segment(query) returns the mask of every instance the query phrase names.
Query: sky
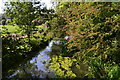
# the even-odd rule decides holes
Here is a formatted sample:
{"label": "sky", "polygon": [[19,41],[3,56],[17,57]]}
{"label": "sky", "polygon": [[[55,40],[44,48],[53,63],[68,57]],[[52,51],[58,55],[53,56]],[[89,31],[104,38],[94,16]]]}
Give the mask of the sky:
{"label": "sky", "polygon": [[42,0],[42,2],[44,2],[47,6],[48,9],[53,5],[49,2],[52,0]]}
{"label": "sky", "polygon": [[[49,2],[52,0],[41,0],[41,2],[43,2],[47,5],[47,9],[48,9],[53,5]],[[0,13],[3,13],[3,9],[4,5],[3,4],[3,0],[0,0]],[[8,0],[4,0],[6,1]]]}
{"label": "sky", "polygon": [[2,9],[3,5],[2,0],[0,0],[0,13],[2,13]]}

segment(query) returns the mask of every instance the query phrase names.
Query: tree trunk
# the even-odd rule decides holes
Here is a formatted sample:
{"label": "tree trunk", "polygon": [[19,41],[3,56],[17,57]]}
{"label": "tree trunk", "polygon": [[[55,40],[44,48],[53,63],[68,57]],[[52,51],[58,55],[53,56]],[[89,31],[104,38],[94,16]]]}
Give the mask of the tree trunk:
{"label": "tree trunk", "polygon": [[30,32],[29,31],[27,35],[28,37],[28,41],[30,45]]}

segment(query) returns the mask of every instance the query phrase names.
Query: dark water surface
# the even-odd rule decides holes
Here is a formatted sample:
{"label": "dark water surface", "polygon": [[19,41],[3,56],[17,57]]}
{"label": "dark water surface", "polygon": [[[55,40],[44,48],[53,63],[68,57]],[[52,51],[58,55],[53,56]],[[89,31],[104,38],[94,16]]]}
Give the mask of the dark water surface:
{"label": "dark water surface", "polygon": [[47,66],[49,63],[50,55],[49,54],[52,50],[53,45],[54,47],[53,43],[54,44],[58,45],[62,43],[61,41],[54,41],[52,40],[46,48],[42,51],[40,51],[38,55],[34,57],[30,60],[25,63],[24,65],[20,64],[18,68],[16,69],[18,70],[14,70],[15,72],[11,75],[5,77],[8,78],[45,78],[49,77],[50,78],[54,78],[55,77],[55,73],[50,71]]}

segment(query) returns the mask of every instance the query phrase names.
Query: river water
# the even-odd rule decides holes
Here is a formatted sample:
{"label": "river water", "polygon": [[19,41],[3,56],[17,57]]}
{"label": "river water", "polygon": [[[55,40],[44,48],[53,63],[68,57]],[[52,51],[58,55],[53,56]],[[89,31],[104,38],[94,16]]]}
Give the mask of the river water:
{"label": "river water", "polygon": [[31,59],[32,60],[27,61],[27,63],[23,65],[21,64],[20,64],[18,69],[16,70],[15,71],[12,75],[6,77],[9,78],[45,78],[49,77],[50,78],[54,78],[55,77],[55,73],[54,72],[50,72],[50,71],[47,67],[46,65],[50,64],[49,63],[50,55],[48,54],[52,51],[52,47],[55,43],[55,45],[59,45],[62,44],[62,41],[56,41],[52,40],[49,44],[44,50],[39,52],[39,54]]}

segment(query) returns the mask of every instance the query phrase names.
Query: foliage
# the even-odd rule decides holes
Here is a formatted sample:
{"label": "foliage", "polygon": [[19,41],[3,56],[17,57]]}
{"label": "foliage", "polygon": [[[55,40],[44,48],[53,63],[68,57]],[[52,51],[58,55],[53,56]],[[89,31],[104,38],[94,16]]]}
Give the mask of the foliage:
{"label": "foliage", "polygon": [[18,66],[21,62],[22,61],[32,56],[32,55],[36,55],[34,54],[41,49],[45,48],[47,41],[43,41],[45,40],[40,38],[38,39],[37,39],[33,37],[30,42],[32,44],[29,44],[28,39],[29,38],[17,39],[13,39],[10,37],[6,38],[3,38],[2,41],[3,45],[2,43],[2,57],[3,67],[4,65],[3,70],[3,77],[6,77],[4,76],[8,74],[11,73],[7,71],[14,69],[15,68],[17,68],[14,66]]}
{"label": "foliage", "polygon": [[[49,66],[50,70],[55,72],[56,73],[56,77],[66,78],[67,77],[78,77],[74,70],[70,68],[74,66],[78,70],[77,72],[81,74],[83,71],[83,75],[79,77],[98,78],[107,78],[105,79],[113,78],[120,79],[120,58],[119,60],[120,54],[120,36],[119,38],[120,32],[120,17],[119,13],[120,13],[119,5],[120,3],[108,2],[103,3],[93,2],[89,3],[71,2],[64,3],[60,2],[57,7],[56,14],[50,14],[52,15],[46,23],[48,27],[47,29],[38,28],[40,33],[31,35],[31,40],[29,45],[27,39],[23,40],[12,40],[8,37],[7,40],[3,40],[4,43],[3,48],[4,52],[3,57],[3,61],[9,63],[11,62],[7,61],[11,59],[11,55],[9,53],[13,53],[12,57],[13,56],[19,55],[17,56],[23,55],[29,51],[30,51],[37,48],[40,44],[43,45],[44,39],[49,39],[54,37],[58,37],[71,36],[71,37],[63,47],[62,50],[63,52],[60,54],[51,56],[50,64]],[[10,14],[8,10],[8,15],[9,15],[16,18],[13,19],[18,25],[22,30],[25,30],[25,33],[30,34],[35,28],[34,19],[37,19],[39,15],[40,18],[40,10],[37,8],[33,7],[32,3],[26,2],[28,3],[21,4],[23,3],[16,3],[14,2],[10,4],[17,7],[7,8],[10,10]],[[52,47],[57,50],[53,53],[57,52],[58,47]],[[23,14],[26,14],[27,12],[28,14],[23,16]],[[64,57],[60,55],[63,53]],[[47,10],[45,9],[44,8],[43,12]],[[35,11],[39,11],[35,13],[34,14]],[[86,66],[82,66],[82,64],[84,65]],[[2,64],[5,65],[6,63]],[[30,8],[30,10],[27,9]],[[11,67],[11,65],[8,66]],[[23,7],[25,8],[20,8]],[[22,24],[24,25],[19,25]]]}
{"label": "foliage", "polygon": [[[105,63],[101,61],[100,59],[93,59],[93,60],[91,59],[92,61],[90,62],[91,65],[90,65],[90,68],[89,69],[90,71],[92,71],[93,74],[92,75],[91,77],[95,76],[94,77],[97,77],[97,78],[108,78],[109,80],[110,78],[116,78],[116,79],[119,79],[120,78],[119,75],[120,75],[120,68],[119,65],[114,62],[113,63]],[[98,71],[99,71],[99,74]],[[89,75],[89,74],[88,74]],[[101,75],[102,75],[102,76]],[[90,77],[90,76],[89,77]]]}
{"label": "foliage", "polygon": [[63,77],[61,78],[65,77],[64,78],[68,77],[72,77],[70,78],[75,77],[77,76],[72,72],[72,71],[70,67],[71,67],[74,61],[76,61],[76,59],[72,59],[68,57],[65,57],[53,55],[50,60],[50,65],[49,63],[50,67],[49,65],[50,71],[54,71],[56,75],[56,77]]}
{"label": "foliage", "polygon": [[[119,7],[119,3],[113,3],[115,2],[107,3],[109,2],[101,3],[82,3],[74,2],[72,3],[60,3],[58,7],[58,11],[61,16],[65,19],[66,23],[65,27],[64,25],[64,30],[66,33],[68,35],[73,37],[67,43],[67,49],[68,55],[72,53],[73,55],[73,57],[77,58],[77,59],[79,63],[84,62],[88,63],[92,73],[93,73],[93,76],[91,77],[100,78],[108,78],[108,76],[107,75],[112,71],[107,71],[104,69],[108,67],[103,65],[109,65],[115,62],[111,67],[120,62],[119,57],[120,57],[119,53],[120,51],[119,47],[120,47],[119,43],[120,41],[119,34],[120,36],[120,25],[119,21],[120,17],[119,12],[120,12]],[[110,73],[113,75],[117,74],[117,72],[113,73]],[[115,76],[114,76],[113,78],[119,78]],[[98,74],[96,74],[97,71]],[[96,72],[94,72],[95,70]]]}
{"label": "foliage", "polygon": [[11,19],[7,19],[6,22],[6,24],[10,24],[11,23]]}
{"label": "foliage", "polygon": [[[8,69],[7,67],[9,67],[9,69],[13,67],[12,66],[16,60],[17,61],[19,60],[17,58],[18,56],[20,61],[22,57],[25,53],[25,52],[29,51],[31,47],[27,44],[26,43],[25,39],[23,42],[23,40],[19,41],[17,38],[17,40],[15,39],[7,38],[3,38],[2,40],[3,46],[2,44],[3,49],[2,47],[3,55],[2,53],[3,58],[2,56],[3,60],[3,67],[4,65],[3,69],[5,73]],[[3,75],[4,77],[4,72]]]}
{"label": "foliage", "polygon": [[58,37],[56,38],[63,37],[64,37],[65,33],[66,32],[62,31],[62,29],[65,24],[65,20],[60,16],[58,15],[60,14],[56,13],[52,15],[53,17],[48,21],[46,23],[49,28],[49,31],[54,33],[53,36],[54,37]]}
{"label": "foliage", "polygon": [[20,30],[18,26],[16,24],[15,26],[11,25],[6,25],[4,26],[0,25],[1,28],[2,26],[2,34],[4,35],[8,34],[5,32],[9,32],[11,34],[16,34],[14,33],[18,34],[20,33],[19,30]]}
{"label": "foliage", "polygon": [[39,5],[37,2],[37,6],[35,2],[34,6],[32,2],[9,2],[11,3],[5,3],[8,5],[6,5],[7,7],[6,11],[6,15],[11,18],[12,18],[13,22],[14,22],[19,26],[22,31],[23,32],[28,35],[28,38],[30,38],[30,33],[36,28],[34,23],[32,21],[38,17],[42,16],[41,15],[41,11],[42,12],[40,7],[41,5],[39,1]]}
{"label": "foliage", "polygon": [[109,72],[108,73],[108,78],[115,78],[120,79],[119,74],[120,76],[120,67],[117,65],[110,67],[111,68]]}
{"label": "foliage", "polygon": [[[45,48],[45,47],[47,44],[48,39],[45,38],[44,35],[37,31],[33,34],[30,35],[32,35],[29,43],[28,37],[27,39],[25,36],[24,38],[18,39],[15,37],[15,39],[13,39],[10,37],[9,36],[7,37],[2,38],[2,43],[3,43],[2,47],[4,48],[2,48],[3,54],[2,53],[3,58],[2,56],[3,60],[3,67],[4,65],[3,69],[4,71],[3,73],[3,77],[5,77],[5,75],[6,75],[12,72],[13,71],[9,71],[12,70],[16,67],[14,66],[19,66],[17,65],[21,63],[20,62],[28,58],[33,55],[38,51],[41,49]],[[9,29],[5,32],[4,30],[4,34],[5,33],[9,32],[8,31],[13,33],[12,30],[13,29],[19,28],[16,26],[7,25],[4,27],[6,27]],[[22,36],[19,36],[23,34],[18,33],[16,34],[21,34],[18,36],[16,37],[20,37]],[[45,33],[44,31],[43,33]],[[26,57],[27,56],[29,57]]]}

